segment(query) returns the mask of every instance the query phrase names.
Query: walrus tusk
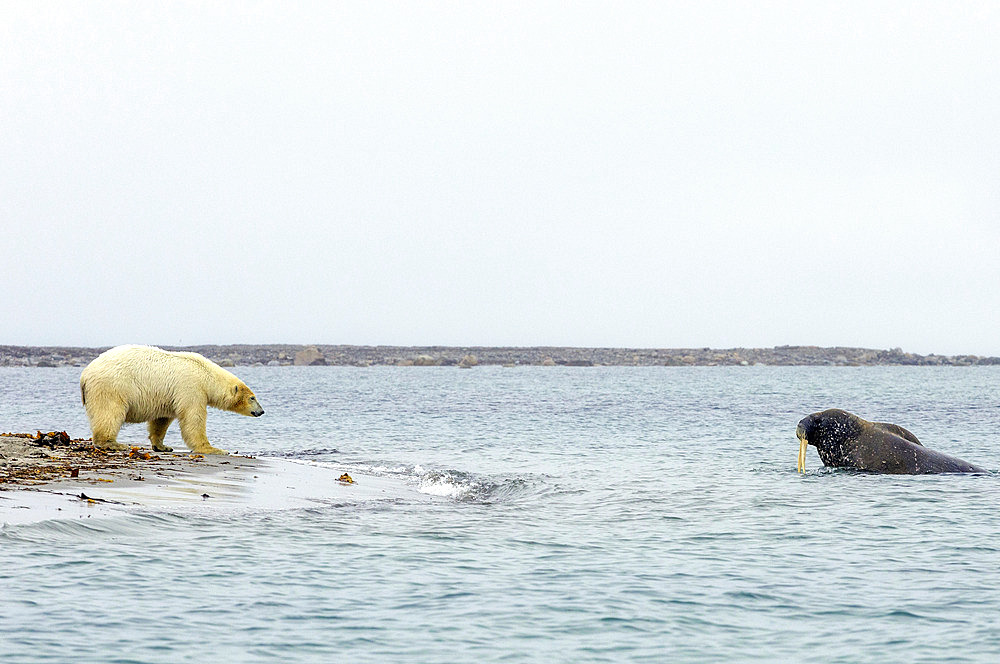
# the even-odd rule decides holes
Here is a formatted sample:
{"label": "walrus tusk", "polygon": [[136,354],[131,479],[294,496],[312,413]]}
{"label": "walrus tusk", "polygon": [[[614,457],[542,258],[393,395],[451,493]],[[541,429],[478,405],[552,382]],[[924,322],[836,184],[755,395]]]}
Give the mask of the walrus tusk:
{"label": "walrus tusk", "polygon": [[803,435],[799,436],[800,444],[798,458],[797,469],[799,473],[804,473],[806,452],[808,443],[807,438]]}

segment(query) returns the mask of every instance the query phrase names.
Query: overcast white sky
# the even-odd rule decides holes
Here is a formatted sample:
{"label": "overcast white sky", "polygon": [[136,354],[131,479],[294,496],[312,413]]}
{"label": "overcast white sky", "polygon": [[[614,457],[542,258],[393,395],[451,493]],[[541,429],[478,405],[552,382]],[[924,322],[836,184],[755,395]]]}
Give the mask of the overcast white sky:
{"label": "overcast white sky", "polygon": [[289,343],[718,347],[802,344],[901,347],[914,352],[1000,354],[1000,3],[915,2],[370,2],[0,2],[0,240],[6,261],[0,272],[0,344]]}

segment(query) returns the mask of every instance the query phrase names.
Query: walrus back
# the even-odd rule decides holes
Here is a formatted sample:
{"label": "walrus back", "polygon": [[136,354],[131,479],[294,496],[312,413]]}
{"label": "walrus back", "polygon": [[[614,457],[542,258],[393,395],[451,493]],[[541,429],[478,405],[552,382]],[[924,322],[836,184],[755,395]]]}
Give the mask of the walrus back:
{"label": "walrus back", "polygon": [[899,436],[917,445],[922,445],[915,435],[908,430],[898,425],[886,422],[872,422],[871,424],[882,429]]}
{"label": "walrus back", "polygon": [[963,460],[931,449],[921,448],[924,453],[916,462],[916,473],[920,474],[931,473],[985,473],[989,471]]}
{"label": "walrus back", "polygon": [[877,472],[895,474],[983,473],[988,471],[966,461],[929,448],[882,429],[878,442],[862,437],[862,448],[866,448],[868,458],[864,460],[863,469]]}

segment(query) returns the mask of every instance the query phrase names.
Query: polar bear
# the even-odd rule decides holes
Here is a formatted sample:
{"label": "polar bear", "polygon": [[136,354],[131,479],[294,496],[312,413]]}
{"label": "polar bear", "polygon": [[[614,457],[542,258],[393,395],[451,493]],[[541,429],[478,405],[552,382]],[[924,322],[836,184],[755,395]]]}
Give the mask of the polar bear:
{"label": "polar bear", "polygon": [[162,443],[167,429],[175,418],[179,420],[183,440],[192,452],[204,454],[227,454],[224,450],[212,446],[206,436],[207,406],[257,417],[264,413],[253,392],[236,376],[199,354],[190,352],[170,352],[152,346],[126,345],[113,348],[101,354],[83,370],[80,380],[82,400],[89,419],[95,446],[106,449],[121,450],[128,447],[117,442],[117,435],[124,422],[148,422],[149,438],[155,451],[173,451]]}

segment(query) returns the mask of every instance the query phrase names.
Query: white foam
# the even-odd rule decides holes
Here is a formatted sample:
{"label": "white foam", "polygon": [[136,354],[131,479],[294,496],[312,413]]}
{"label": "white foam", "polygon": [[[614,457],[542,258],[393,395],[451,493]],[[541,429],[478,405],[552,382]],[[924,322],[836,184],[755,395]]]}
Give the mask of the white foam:
{"label": "white foam", "polygon": [[425,494],[434,496],[455,498],[459,497],[468,491],[468,486],[456,483],[444,477],[422,478],[418,491]]}

